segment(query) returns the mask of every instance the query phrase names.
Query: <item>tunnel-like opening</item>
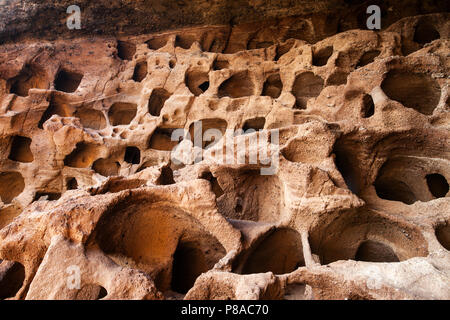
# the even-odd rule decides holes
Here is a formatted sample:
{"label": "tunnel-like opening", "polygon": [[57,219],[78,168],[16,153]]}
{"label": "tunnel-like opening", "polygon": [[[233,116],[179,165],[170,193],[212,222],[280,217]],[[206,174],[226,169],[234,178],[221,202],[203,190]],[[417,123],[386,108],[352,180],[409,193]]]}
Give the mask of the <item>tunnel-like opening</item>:
{"label": "tunnel-like opening", "polygon": [[[201,130],[198,130],[194,122],[190,125],[189,130],[190,137],[192,142],[198,141],[202,141],[202,148],[205,149],[211,147],[215,144],[222,138],[226,131],[227,126],[227,122],[225,120],[218,118],[212,118],[210,119],[203,119],[199,121],[201,124]],[[215,129],[219,131],[221,135],[220,138],[214,135],[210,140],[205,136],[205,132],[211,129]]]}
{"label": "tunnel-like opening", "polygon": [[109,121],[112,126],[124,125],[128,125],[135,118],[137,111],[137,105],[133,103],[118,102],[113,104],[109,110],[108,114],[109,118]]}
{"label": "tunnel-like opening", "polygon": [[192,71],[194,72],[189,72],[186,74],[185,81],[186,85],[192,93],[196,96],[198,96],[204,93],[209,87],[209,77],[208,73],[204,72]]}
{"label": "tunnel-like opening", "polygon": [[74,190],[78,189],[78,183],[76,178],[74,177],[69,177],[66,181],[66,189],[69,190]]}
{"label": "tunnel-like opening", "polygon": [[117,48],[119,58],[123,60],[132,60],[136,52],[136,45],[132,43],[123,41],[118,41]]}
{"label": "tunnel-like opening", "polygon": [[358,248],[355,256],[354,260],[358,261],[377,262],[400,262],[397,256],[390,246],[377,241],[369,240],[365,240],[367,241],[362,242]]}
{"label": "tunnel-like opening", "polygon": [[48,89],[49,83],[47,76],[45,72],[42,68],[35,65],[25,65],[21,71],[20,71],[19,75],[7,81],[7,87],[9,87],[10,93],[15,94],[19,96],[26,97],[29,93],[29,89],[35,88],[40,89]]}
{"label": "tunnel-like opening", "polygon": [[264,117],[258,117],[250,119],[249,119],[244,122],[243,129],[244,133],[252,129],[256,131],[263,130],[265,125],[266,120],[265,119]]}
{"label": "tunnel-like opening", "polygon": [[210,269],[225,255],[226,251],[216,238],[212,235],[194,218],[174,205],[166,206],[156,203],[148,203],[149,196],[144,194],[134,196],[119,203],[103,216],[99,222],[90,241],[95,241],[103,252],[120,265],[137,269],[146,273],[153,278],[158,289],[163,292],[180,290],[182,294],[187,292],[193,284],[197,276]]}
{"label": "tunnel-like opening", "polygon": [[418,25],[416,26],[414,34],[413,40],[421,45],[432,42],[433,41],[440,38],[440,34],[439,33],[436,29],[431,23],[424,21],[420,21]]}
{"label": "tunnel-like opening", "polygon": [[111,176],[115,176],[119,174],[120,167],[120,163],[111,159],[107,159],[101,158],[96,160],[93,164],[92,169],[96,172],[103,176],[107,177]]}
{"label": "tunnel-like opening", "polygon": [[21,194],[25,187],[25,183],[23,178],[21,174],[17,172],[0,172],[0,198],[3,202],[3,203],[7,204],[11,203],[14,198]]}
{"label": "tunnel-like opening", "polygon": [[434,174],[430,174],[426,175],[426,179],[428,187],[432,195],[437,198],[445,197],[446,195],[449,191],[449,185],[445,177],[439,174],[435,173]]}
{"label": "tunnel-like opening", "polygon": [[361,109],[361,117],[364,118],[368,118],[374,115],[375,111],[375,106],[372,98],[371,95],[367,94],[366,93],[363,97]]}
{"label": "tunnel-like opening", "polygon": [[318,97],[323,88],[324,84],[323,79],[319,76],[314,75],[314,73],[310,72],[306,72],[297,76],[295,80],[292,88],[292,92],[296,99],[295,107],[298,109],[306,109],[307,105],[307,101],[311,98]]}
{"label": "tunnel-like opening", "polygon": [[238,220],[246,220],[258,222],[274,222],[278,221],[284,206],[284,197],[281,183],[278,177],[274,175],[261,175],[260,169],[249,169],[231,170],[216,173],[223,187],[223,195],[217,199],[218,210],[225,217]]}
{"label": "tunnel-like opening", "polygon": [[108,295],[107,291],[103,286],[96,284],[86,284],[78,291],[76,295],[75,300],[98,300],[102,299]]}
{"label": "tunnel-like opening", "polygon": [[367,65],[371,63],[375,60],[375,58],[379,56],[381,52],[379,51],[381,50],[373,50],[366,52],[362,55],[357,64],[356,67],[362,67]]}
{"label": "tunnel-like opening", "polygon": [[282,91],[283,83],[282,85],[281,79],[279,74],[277,73],[278,74],[273,74],[268,77],[265,82],[263,86],[262,96],[269,96],[275,99],[279,97]]}
{"label": "tunnel-like opening", "polygon": [[11,147],[10,153],[8,158],[11,160],[21,162],[28,163],[33,161],[34,159],[33,155],[31,151],[30,146],[32,141],[30,138],[21,136],[14,136]]}
{"label": "tunnel-like opening", "polygon": [[150,139],[149,140],[149,148],[157,150],[166,151],[172,151],[179,142],[180,141],[173,141],[172,138],[172,134],[175,129],[169,128],[157,128],[153,133]]}
{"label": "tunnel-like opening", "polygon": [[199,244],[194,242],[184,242],[180,241],[178,244],[173,257],[172,275],[171,286],[172,290],[179,293],[187,293],[193,286],[196,280],[200,275],[208,270],[203,251],[199,248]]}
{"label": "tunnel-like opening", "polygon": [[41,200],[48,201],[54,201],[58,200],[61,196],[61,193],[59,192],[50,192],[40,191],[36,193],[33,200],[34,201],[43,201]]}
{"label": "tunnel-like opening", "polygon": [[438,104],[440,99],[441,91],[439,84],[432,77],[427,74],[422,74],[396,70],[390,70],[381,84],[383,90],[389,98],[397,101],[407,108],[411,108],[425,115],[431,115]]}
{"label": "tunnel-like opening", "polygon": [[246,259],[242,269],[242,274],[247,274],[271,272],[278,275],[289,273],[297,269],[297,268],[305,265],[304,261],[301,238],[300,234],[295,230],[287,228],[281,228],[272,232],[261,241],[254,246]]}
{"label": "tunnel-like opening", "polygon": [[14,297],[19,291],[22,287],[25,279],[25,269],[23,265],[19,262],[3,260],[0,264],[0,300]]}
{"label": "tunnel-like opening", "polygon": [[104,129],[106,126],[106,120],[104,115],[101,111],[90,108],[84,107],[79,109],[78,109],[74,112],[74,116],[79,118],[81,123],[82,123],[83,127],[98,130]]}
{"label": "tunnel-like opening", "polygon": [[99,148],[98,146],[82,142],[81,142],[76,145],[76,147],[70,154],[65,157],[64,162],[66,166],[77,168],[88,168],[97,158],[99,152]]}
{"label": "tunnel-like opening", "polygon": [[155,90],[154,88],[149,99],[148,106],[148,112],[153,116],[159,117],[162,109],[163,108],[166,101],[170,96],[169,92],[162,88],[156,88]]}
{"label": "tunnel-like opening", "polygon": [[133,77],[132,77],[135,82],[141,82],[147,76],[147,72],[148,68],[147,61],[142,61],[137,63],[134,70]]}
{"label": "tunnel-like opening", "polygon": [[58,73],[56,77],[54,82],[54,86],[56,90],[64,92],[71,93],[75,92],[78,88],[81,81],[83,77],[83,75],[78,73],[62,69]]}
{"label": "tunnel-like opening", "polygon": [[72,116],[73,111],[73,107],[72,107],[60,97],[56,96],[52,96],[49,101],[49,105],[46,110],[42,115],[40,120],[38,124],[38,128],[42,129],[43,128],[43,124],[54,115],[57,115],[61,117],[68,117]]}
{"label": "tunnel-like opening", "polygon": [[436,229],[435,232],[436,237],[439,242],[445,249],[450,251],[450,225],[447,221],[447,223],[439,225]]}
{"label": "tunnel-like opening", "polygon": [[164,166],[161,170],[161,174],[156,182],[157,185],[170,185],[175,183],[175,182],[173,174],[173,170],[169,167],[171,166]]}
{"label": "tunnel-like opening", "polygon": [[310,233],[309,237],[312,253],[317,254],[322,264],[326,264],[340,260],[354,260],[374,262],[394,262],[403,261],[415,257],[422,257],[428,255],[427,244],[420,231],[416,227],[387,217],[370,210],[364,209],[341,212],[338,217],[330,222],[317,225]]}
{"label": "tunnel-like opening", "polygon": [[250,79],[248,71],[242,71],[233,75],[228,79],[223,82],[219,87],[218,92],[219,97],[225,97],[238,98],[250,96],[254,95],[254,85],[251,79]]}
{"label": "tunnel-like opening", "polygon": [[133,146],[130,146],[126,147],[124,158],[124,161],[131,164],[139,164],[141,160],[141,154],[139,148]]}
{"label": "tunnel-like opening", "polygon": [[326,47],[321,49],[317,51],[314,50],[313,53],[313,59],[312,64],[315,66],[323,66],[327,64],[329,59],[333,53],[333,48],[332,46],[328,46]]}
{"label": "tunnel-like opening", "polygon": [[216,198],[218,198],[224,194],[224,192],[219,183],[216,177],[213,176],[211,172],[208,171],[203,173],[202,174],[200,177],[202,179],[208,180],[210,182],[212,190],[216,196]]}

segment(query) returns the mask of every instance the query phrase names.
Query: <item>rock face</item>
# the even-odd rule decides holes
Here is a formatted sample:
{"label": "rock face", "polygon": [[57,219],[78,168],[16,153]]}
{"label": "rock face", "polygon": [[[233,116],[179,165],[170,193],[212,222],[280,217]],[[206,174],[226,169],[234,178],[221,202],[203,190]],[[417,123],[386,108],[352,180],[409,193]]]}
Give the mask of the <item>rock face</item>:
{"label": "rock face", "polygon": [[[355,29],[341,32],[320,28],[295,17],[264,22],[256,33],[250,24],[203,26],[132,36],[88,36],[67,40],[27,40],[2,44],[0,53],[0,298],[18,299],[450,299],[450,217],[449,14],[439,13],[402,18],[381,32]],[[204,138],[193,146],[188,136]]]}

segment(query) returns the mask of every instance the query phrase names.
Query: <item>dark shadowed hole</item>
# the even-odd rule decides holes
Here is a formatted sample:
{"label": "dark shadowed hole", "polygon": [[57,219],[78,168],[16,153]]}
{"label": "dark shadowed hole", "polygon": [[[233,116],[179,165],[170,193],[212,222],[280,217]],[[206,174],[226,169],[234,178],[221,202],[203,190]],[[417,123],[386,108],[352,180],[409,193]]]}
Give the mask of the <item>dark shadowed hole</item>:
{"label": "dark shadowed hole", "polygon": [[285,54],[290,51],[294,44],[294,41],[288,41],[278,46],[277,47],[275,59],[275,61],[277,61]]}
{"label": "dark shadowed hole", "polygon": [[224,97],[228,96],[234,98],[238,98],[242,97],[251,96],[254,94],[254,85],[249,76],[248,71],[242,71],[232,76],[228,79],[223,82],[219,87],[218,92],[219,97]]}
{"label": "dark shadowed hole", "polygon": [[437,227],[435,233],[437,238],[440,243],[445,249],[450,250],[450,225],[448,222],[445,224],[441,225]]}
{"label": "dark shadowed hole", "polygon": [[136,147],[126,147],[125,155],[124,157],[124,161],[131,164],[139,164],[140,162],[140,150]]}
{"label": "dark shadowed hole", "polygon": [[339,86],[340,85],[346,84],[347,82],[348,73],[346,72],[339,71],[335,71],[328,77],[327,81],[327,85]]}
{"label": "dark shadowed hole", "polygon": [[134,55],[136,52],[136,45],[132,43],[122,41],[118,41],[117,49],[118,51],[118,56],[123,60],[132,60]]}
{"label": "dark shadowed hole", "polygon": [[376,192],[379,197],[383,199],[394,201],[400,201],[408,205],[412,204],[417,201],[416,197],[409,186],[403,181],[401,181],[402,177],[400,176],[393,176],[390,174],[389,159],[381,168],[374,184]]}
{"label": "dark shadowed hole", "polygon": [[9,159],[15,161],[28,163],[33,161],[34,159],[30,147],[32,141],[30,138],[19,136],[15,136],[12,143],[11,150],[9,155]]}
{"label": "dark shadowed hole", "polygon": [[360,244],[355,255],[355,260],[359,261],[376,262],[399,262],[399,260],[392,248],[385,244],[375,241],[371,240],[367,240]]}
{"label": "dark shadowed hole", "polygon": [[19,262],[7,261],[5,260],[0,263],[0,300],[3,300],[7,298],[11,298],[15,296],[21,288],[25,279],[25,269],[23,265]]}
{"label": "dark shadowed hole", "polygon": [[363,104],[361,110],[361,117],[364,118],[368,118],[374,115],[375,110],[375,106],[372,98],[371,95],[365,94],[363,98]]}
{"label": "dark shadowed hole", "polygon": [[352,160],[355,161],[354,159],[351,159],[352,156],[350,152],[339,143],[339,139],[335,145],[333,151],[335,155],[335,164],[338,170],[341,174],[349,190],[350,190],[355,194],[359,194],[361,188],[358,175],[353,164],[352,165]]}
{"label": "dark shadowed hole", "polygon": [[73,116],[78,117],[84,128],[90,128],[96,130],[100,130],[106,127],[106,120],[104,115],[101,111],[90,108],[88,108],[84,107],[84,108],[77,109],[73,115]]}
{"label": "dark shadowed hole", "polygon": [[[202,147],[203,149],[211,147],[217,143],[223,136],[225,132],[227,127],[227,123],[225,120],[217,118],[213,118],[211,119],[205,119],[198,121],[201,126],[201,131],[199,127],[200,126],[196,126],[194,121],[189,127],[189,132],[191,139],[194,143],[198,141],[202,142]],[[214,130],[214,136],[209,140],[205,136],[205,132],[211,129]]]}
{"label": "dark shadowed hole", "polygon": [[199,85],[199,89],[201,89],[204,93],[209,87],[209,83],[210,82],[207,81],[203,82],[203,83]]}
{"label": "dark shadowed hole", "polygon": [[25,187],[25,182],[21,174],[17,172],[0,172],[0,198],[5,204],[9,204],[15,197],[22,193]]}
{"label": "dark shadowed hole", "polygon": [[213,191],[216,196],[216,198],[218,198],[224,194],[224,192],[222,188],[220,186],[216,177],[213,176],[211,172],[208,171],[203,173],[200,178],[208,180],[211,184],[212,191]]}
{"label": "dark shadowed hole", "polygon": [[177,35],[176,38],[175,43],[175,47],[180,47],[184,49],[189,49],[195,41],[196,39],[191,35]]}
{"label": "dark shadowed hole", "polygon": [[285,228],[281,228],[273,232],[260,242],[253,250],[247,258],[242,270],[242,274],[247,274],[271,272],[275,274],[282,274],[289,273],[304,265],[304,261],[300,234],[294,230]]}
{"label": "dark shadowed hole", "polygon": [[75,300],[99,300],[107,296],[107,290],[102,286],[95,284],[88,284],[84,286],[77,292],[77,294]]}
{"label": "dark shadowed hole", "polygon": [[204,254],[197,243],[193,242],[179,242],[179,243],[173,257],[173,263],[171,287],[173,291],[180,293],[187,293],[193,286],[196,280],[200,275],[208,270]]}
{"label": "dark shadowed hole", "polygon": [[306,72],[297,76],[294,82],[292,90],[293,95],[296,97],[296,102],[295,107],[298,109],[305,109],[307,106],[307,101],[311,98],[317,97],[319,95],[323,88],[324,83],[323,79],[319,76],[314,75],[312,72]]}
{"label": "dark shadowed hole", "polygon": [[126,103],[120,102],[118,103],[114,103],[109,110],[108,114],[110,123],[112,126],[125,125],[130,124],[135,117],[137,112],[137,105],[133,103]]}
{"label": "dark shadowed hole", "polygon": [[73,111],[69,105],[60,101],[56,98],[53,95],[50,99],[48,108],[46,110],[43,114],[38,124],[38,128],[43,129],[43,124],[54,115],[58,115],[61,117],[68,117],[72,116]]}
{"label": "dark shadowed hole", "polygon": [[10,93],[25,97],[28,96],[29,90],[33,88],[44,89],[48,89],[49,85],[46,75],[45,71],[41,67],[33,65],[25,65],[21,71],[20,71],[19,75],[7,81],[7,87],[9,87]]}
{"label": "dark shadowed hole", "polygon": [[67,180],[67,190],[73,190],[78,189],[78,184],[76,178],[72,177]]}
{"label": "dark shadowed hole", "polygon": [[59,91],[70,93],[74,92],[77,90],[80,83],[83,77],[84,76],[78,73],[65,70],[60,70],[58,73],[54,82],[55,89]]}
{"label": "dark shadowed hole", "polygon": [[172,151],[174,148],[179,142],[180,141],[173,141],[172,138],[172,134],[175,129],[167,128],[157,128],[153,133],[149,141],[149,148],[157,150],[166,151]]}
{"label": "dark shadowed hole", "polygon": [[143,61],[136,64],[133,75],[133,80],[137,82],[141,82],[147,75],[147,67],[148,69],[147,62],[145,61]]}
{"label": "dark shadowed hole", "polygon": [[429,75],[396,70],[392,70],[388,72],[381,86],[383,90],[389,98],[397,101],[403,104],[405,107],[414,109],[417,111],[426,115],[431,115],[439,102],[441,93],[440,85]]}
{"label": "dark shadowed hole", "polygon": [[373,50],[366,52],[363,54],[358,62],[357,67],[362,67],[369,64],[373,62],[376,57],[379,56],[380,52],[379,50]]}
{"label": "dark shadowed hole", "polygon": [[170,93],[164,89],[160,88],[158,88],[153,90],[149,99],[148,108],[149,113],[153,116],[157,116],[156,117],[160,116],[160,113],[166,101],[170,96]]}
{"label": "dark shadowed hole", "polygon": [[261,130],[264,128],[265,122],[265,118],[263,117],[259,117],[247,120],[246,120],[243,127],[244,133],[248,130],[252,129],[256,131]]}
{"label": "dark shadowed hole", "polygon": [[185,81],[187,86],[192,93],[196,96],[198,96],[205,92],[209,87],[209,77],[208,73],[204,72],[190,72],[186,74],[186,76]]}
{"label": "dark shadowed hole", "polygon": [[98,150],[98,146],[87,143],[81,142],[76,145],[76,147],[70,154],[65,157],[64,162],[66,166],[78,168],[88,168],[92,163],[97,156]]}
{"label": "dark shadowed hole", "polygon": [[427,22],[419,22],[418,26],[415,29],[414,37],[413,40],[418,43],[422,45],[429,43],[435,40],[440,38],[440,35],[433,25]]}
{"label": "dark shadowed hole", "polygon": [[279,97],[282,91],[282,87],[283,87],[280,77],[280,76],[277,72],[277,74],[270,75],[264,83],[262,95],[265,96],[269,96],[275,99]]}
{"label": "dark shadowed hole", "polygon": [[157,50],[165,46],[167,42],[167,37],[158,37],[156,38],[151,39],[147,41],[146,42],[146,43],[149,49],[156,50]]}
{"label": "dark shadowed hole", "polygon": [[34,201],[44,200],[53,201],[57,200],[61,197],[61,193],[55,192],[36,192],[35,196],[33,200]]}
{"label": "dark shadowed hole", "polygon": [[434,197],[438,198],[445,197],[449,190],[449,185],[445,177],[439,174],[428,174],[426,177],[427,184],[430,191]]}
{"label": "dark shadowed hole", "polygon": [[120,164],[116,161],[109,159],[108,159],[101,158],[96,160],[93,164],[92,169],[96,172],[103,176],[107,177],[111,176],[115,176],[119,174],[120,166]]}
{"label": "dark shadowed hole", "polygon": [[316,66],[323,66],[327,64],[328,60],[332,54],[333,52],[333,48],[332,46],[328,46],[316,52],[315,50],[313,53],[313,65]]}
{"label": "dark shadowed hole", "polygon": [[227,60],[223,60],[215,59],[213,63],[213,70],[219,70],[229,68],[230,64]]}
{"label": "dark shadowed hole", "polygon": [[166,166],[162,168],[160,177],[158,178],[157,183],[159,185],[170,185],[175,183],[172,169],[168,166]]}

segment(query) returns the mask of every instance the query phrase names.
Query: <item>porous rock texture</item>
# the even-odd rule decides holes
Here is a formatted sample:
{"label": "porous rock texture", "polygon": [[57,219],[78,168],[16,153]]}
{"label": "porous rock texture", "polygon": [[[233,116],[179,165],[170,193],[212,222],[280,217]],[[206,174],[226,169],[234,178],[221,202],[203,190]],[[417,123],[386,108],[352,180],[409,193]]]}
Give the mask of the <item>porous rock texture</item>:
{"label": "porous rock texture", "polygon": [[[263,24],[257,33],[250,24],[230,26],[204,26],[133,36],[89,36],[66,40],[28,40],[0,45],[0,299],[27,299],[450,299],[450,203],[449,14],[438,13],[402,18],[380,32],[356,29],[326,35],[295,18]],[[169,139],[174,129],[192,130],[194,121],[202,121],[204,128],[265,130],[256,133],[229,135],[205,148],[202,162],[181,164],[172,161],[170,152],[178,142]],[[221,163],[213,156],[228,142],[235,144],[258,137],[271,160],[279,159],[274,175],[261,175],[260,169],[267,165],[260,156],[256,164]],[[73,265],[80,269],[81,285],[75,289],[67,285]],[[279,133],[279,146],[262,133]],[[252,144],[243,156],[248,159],[251,148],[263,148]],[[191,148],[187,138],[179,143]]]}

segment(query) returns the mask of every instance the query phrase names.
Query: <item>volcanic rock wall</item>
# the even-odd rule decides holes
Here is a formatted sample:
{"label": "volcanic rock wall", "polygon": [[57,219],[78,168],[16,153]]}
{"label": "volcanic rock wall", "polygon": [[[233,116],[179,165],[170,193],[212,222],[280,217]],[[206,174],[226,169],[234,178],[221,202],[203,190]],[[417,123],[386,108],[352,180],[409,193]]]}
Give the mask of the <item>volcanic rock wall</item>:
{"label": "volcanic rock wall", "polygon": [[[70,40],[30,40],[0,45],[0,298],[27,299],[445,299],[450,299],[450,217],[449,14],[432,14],[401,19],[382,32],[355,29],[331,35],[295,18],[262,24],[256,34],[252,25],[196,27],[145,35],[120,37],[82,37]],[[177,128],[193,134],[196,121],[202,123],[203,131],[216,128],[225,137],[193,147],[186,135],[175,141],[170,137]],[[244,160],[257,148],[257,162],[217,161],[216,155],[228,145],[237,146],[244,141]],[[172,150],[178,145],[202,155],[201,161],[174,162]],[[75,288],[67,285],[73,270],[80,273],[80,285]],[[268,159],[277,165],[274,174],[262,175]],[[268,151],[264,160],[261,149]],[[247,134],[234,132],[242,128]]]}

